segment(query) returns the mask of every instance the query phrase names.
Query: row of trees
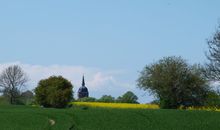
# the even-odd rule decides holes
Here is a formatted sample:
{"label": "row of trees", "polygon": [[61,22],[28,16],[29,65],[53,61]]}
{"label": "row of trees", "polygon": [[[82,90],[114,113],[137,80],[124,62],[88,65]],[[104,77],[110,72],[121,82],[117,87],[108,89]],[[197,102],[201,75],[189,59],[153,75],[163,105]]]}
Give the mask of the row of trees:
{"label": "row of trees", "polygon": [[[209,49],[209,51],[205,54],[209,62],[202,66],[198,64],[191,65],[187,63],[187,61],[180,57],[173,56],[171,57],[165,57],[157,62],[146,66],[142,71],[137,81],[139,88],[141,89],[150,91],[157,99],[158,104],[163,108],[177,108],[181,106],[185,107],[192,106],[202,106],[209,105],[216,106],[220,107],[220,96],[219,92],[212,88],[212,83],[220,81],[220,25],[213,37],[207,41]],[[56,107],[58,108],[65,107],[69,101],[73,100],[73,94],[72,90],[73,86],[69,81],[60,76],[58,77],[53,76],[47,79],[41,80],[35,90],[35,101],[39,104],[45,107]],[[31,95],[29,91],[29,94],[21,93],[21,88],[25,86],[28,80],[26,75],[19,66],[10,66],[3,71],[0,75],[0,88],[3,95],[9,99],[11,104],[15,104],[18,100],[17,99],[23,95]],[[94,98],[90,98],[80,99],[80,101],[89,101],[112,102],[116,102],[137,103],[137,96],[130,92],[128,92],[116,99],[114,97],[106,95],[97,100]]]}
{"label": "row of trees", "polygon": [[[73,101],[73,85],[66,79],[61,76],[52,76],[47,79],[42,79],[44,80],[39,81],[38,86],[34,89],[35,95],[30,91],[28,91],[22,92],[22,90],[26,85],[28,78],[24,71],[23,71],[21,67],[14,65],[15,66],[10,66],[4,70],[0,76],[0,80],[1,92],[3,93],[3,97],[7,98],[9,100],[10,104],[24,104],[32,102],[32,103],[36,103],[40,105],[45,107],[49,107],[62,108],[67,106],[70,101]],[[109,95],[103,95],[100,99],[96,99],[91,97],[78,99],[78,101],[87,101],[92,102],[90,101],[105,102],[111,102],[132,103],[137,103],[138,98],[135,94],[130,91],[128,91],[128,92],[121,96],[116,99],[113,97]]]}
{"label": "row of trees", "polygon": [[139,88],[145,90],[149,90],[156,97],[161,108],[177,108],[181,106],[185,107],[192,106],[197,106],[212,105],[220,107],[220,97],[219,92],[212,88],[212,83],[215,82],[220,81],[220,25],[213,37],[207,41],[209,50],[206,54],[209,62],[205,65],[202,66],[197,64],[191,65],[186,62],[187,61],[180,57],[166,57],[162,59],[155,63],[148,65],[144,68],[140,74],[140,76],[137,81]]}
{"label": "row of trees", "polygon": [[138,98],[133,92],[129,91],[127,92],[121,96],[120,96],[117,98],[115,98],[110,95],[104,95],[100,98],[98,99],[91,97],[87,97],[79,99],[76,101],[87,102],[97,102],[112,103],[131,103],[136,104],[138,103],[137,99],[138,101]]}

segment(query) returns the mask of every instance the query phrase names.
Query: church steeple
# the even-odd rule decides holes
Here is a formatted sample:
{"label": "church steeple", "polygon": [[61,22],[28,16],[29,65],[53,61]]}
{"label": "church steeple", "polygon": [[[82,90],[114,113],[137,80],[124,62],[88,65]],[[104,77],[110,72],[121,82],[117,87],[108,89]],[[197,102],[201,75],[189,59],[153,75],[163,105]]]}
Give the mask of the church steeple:
{"label": "church steeple", "polygon": [[84,76],[83,74],[82,82],[82,86],[85,86],[85,81]]}
{"label": "church steeple", "polygon": [[78,98],[80,98],[89,97],[89,93],[87,87],[85,85],[85,81],[84,76],[83,74],[82,81],[82,86],[79,88],[78,93]]}

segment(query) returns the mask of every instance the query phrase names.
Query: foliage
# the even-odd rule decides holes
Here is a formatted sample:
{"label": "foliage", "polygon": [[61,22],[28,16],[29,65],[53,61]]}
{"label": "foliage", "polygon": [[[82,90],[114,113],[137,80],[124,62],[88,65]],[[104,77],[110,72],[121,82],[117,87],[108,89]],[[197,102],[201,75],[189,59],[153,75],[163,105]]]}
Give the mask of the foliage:
{"label": "foliage", "polygon": [[9,103],[7,99],[3,96],[0,96],[0,105],[9,105]]}
{"label": "foliage", "polygon": [[115,98],[110,95],[104,95],[97,101],[100,102],[111,103],[115,102]]}
{"label": "foliage", "polygon": [[19,100],[17,99],[20,98],[20,92],[22,87],[24,87],[28,80],[28,78],[25,73],[22,69],[22,68],[16,65],[13,66],[9,66],[8,68],[4,69],[0,76],[0,87],[2,88],[3,94],[5,97],[9,98],[11,104],[17,104]]}
{"label": "foliage", "polygon": [[76,101],[81,102],[95,102],[96,100],[96,98],[92,97],[83,97],[85,98],[80,98]]}
{"label": "foliage", "polygon": [[146,66],[140,74],[140,76],[138,80],[138,87],[144,90],[150,90],[151,93],[155,95],[160,101],[160,107],[163,108],[177,108],[181,106],[187,107],[188,106],[203,106],[207,97],[207,93],[209,92],[209,87],[206,83],[206,80],[202,72],[202,69],[197,65],[188,65],[187,62],[180,57],[166,57],[153,64],[149,65]]}
{"label": "foliage", "polygon": [[117,102],[122,103],[139,103],[137,102],[138,98],[133,92],[129,91],[127,92],[121,96],[120,95],[117,99]]}
{"label": "foliage", "polygon": [[207,42],[209,49],[208,53],[206,55],[209,61],[209,63],[207,65],[206,76],[211,80],[215,80],[220,81],[220,24],[219,26],[215,33]]}
{"label": "foliage", "polygon": [[36,98],[37,103],[45,107],[49,107],[62,108],[67,106],[68,102],[70,102],[72,99],[73,95],[72,88],[73,90],[73,85],[67,80],[61,76],[52,76],[47,79],[41,80],[38,84],[38,85],[35,90]]}
{"label": "foliage", "polygon": [[211,91],[207,94],[208,96],[204,106],[209,107],[213,107],[220,108],[220,93],[215,91]]}
{"label": "foliage", "polygon": [[33,92],[30,91],[28,90],[22,93],[21,94],[21,98],[22,102],[26,105],[29,105],[33,103],[34,101],[34,96]]}

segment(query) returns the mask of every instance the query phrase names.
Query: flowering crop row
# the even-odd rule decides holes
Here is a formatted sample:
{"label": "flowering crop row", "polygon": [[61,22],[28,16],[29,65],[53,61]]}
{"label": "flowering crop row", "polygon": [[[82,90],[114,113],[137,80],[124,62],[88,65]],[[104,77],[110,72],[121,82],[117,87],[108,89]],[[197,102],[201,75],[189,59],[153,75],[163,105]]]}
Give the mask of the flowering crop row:
{"label": "flowering crop row", "polygon": [[124,109],[129,108],[133,109],[131,108],[136,109],[159,109],[159,106],[158,105],[148,104],[136,104],[120,103],[107,103],[91,102],[74,102],[71,104],[78,106],[84,106],[93,107],[97,107],[112,108],[119,108]]}
{"label": "flowering crop row", "polygon": [[[81,106],[96,107],[109,108],[113,108],[130,109],[159,109],[159,106],[154,104],[136,104],[120,103],[108,103],[92,102],[73,102],[70,104],[77,106]],[[189,107],[185,109],[188,110],[199,110],[212,111],[216,111],[220,112],[220,109],[215,107]],[[178,108],[181,109],[183,108]]]}

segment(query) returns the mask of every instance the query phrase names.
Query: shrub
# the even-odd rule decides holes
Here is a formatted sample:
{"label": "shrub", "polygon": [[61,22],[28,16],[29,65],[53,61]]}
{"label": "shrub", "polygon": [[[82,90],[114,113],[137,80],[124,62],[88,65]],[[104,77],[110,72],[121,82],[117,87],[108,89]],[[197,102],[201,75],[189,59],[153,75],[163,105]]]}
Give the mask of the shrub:
{"label": "shrub", "polygon": [[46,107],[63,108],[67,106],[70,101],[72,100],[73,95],[72,88],[73,90],[73,85],[67,80],[61,76],[52,76],[47,79],[41,80],[38,85],[36,89],[35,90],[36,97],[36,101],[38,104],[43,106]]}
{"label": "shrub", "polygon": [[85,98],[80,98],[76,101],[81,102],[95,102],[96,100],[96,98],[92,97],[83,97]]}
{"label": "shrub", "polygon": [[137,104],[138,102],[138,100],[137,102],[138,98],[133,92],[129,91],[127,92],[121,96],[120,96],[117,98],[117,102],[122,103],[132,103]]}
{"label": "shrub", "polygon": [[110,95],[103,95],[98,101],[98,102],[111,103],[115,102],[115,98]]}

